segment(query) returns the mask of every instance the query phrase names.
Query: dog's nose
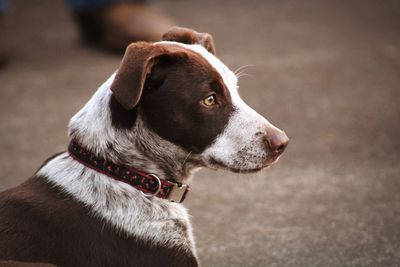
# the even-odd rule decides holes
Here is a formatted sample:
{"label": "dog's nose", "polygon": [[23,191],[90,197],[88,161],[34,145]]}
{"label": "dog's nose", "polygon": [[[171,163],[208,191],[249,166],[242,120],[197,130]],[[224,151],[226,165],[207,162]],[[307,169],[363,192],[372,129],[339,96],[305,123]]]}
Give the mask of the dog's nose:
{"label": "dog's nose", "polygon": [[274,131],[267,134],[265,138],[265,140],[270,150],[274,153],[278,155],[280,155],[284,151],[287,146],[289,142],[289,138],[288,137],[283,131],[279,130],[274,130]]}

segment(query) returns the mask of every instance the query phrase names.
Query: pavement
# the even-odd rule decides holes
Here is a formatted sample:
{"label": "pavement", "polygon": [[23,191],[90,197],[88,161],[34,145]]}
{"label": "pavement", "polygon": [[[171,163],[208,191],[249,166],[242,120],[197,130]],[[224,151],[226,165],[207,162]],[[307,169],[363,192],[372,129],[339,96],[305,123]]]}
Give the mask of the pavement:
{"label": "pavement", "polygon": [[[400,266],[400,12],[400,1],[349,0],[345,1],[261,1],[211,1],[178,0],[156,2],[182,25],[214,35],[218,55],[231,69],[250,64],[245,70],[248,75],[240,79],[240,93],[248,103],[291,136],[291,143],[278,164],[257,174],[241,175],[220,171],[203,170],[196,175],[186,204],[192,216],[199,257],[203,266]],[[66,128],[69,119],[88,99],[102,82],[118,67],[121,56],[107,54],[81,46],[73,22],[63,1],[45,0],[10,0],[6,18],[6,35],[10,48],[10,62],[0,73],[0,191],[15,185],[29,177],[48,156],[65,149],[67,141]]]}

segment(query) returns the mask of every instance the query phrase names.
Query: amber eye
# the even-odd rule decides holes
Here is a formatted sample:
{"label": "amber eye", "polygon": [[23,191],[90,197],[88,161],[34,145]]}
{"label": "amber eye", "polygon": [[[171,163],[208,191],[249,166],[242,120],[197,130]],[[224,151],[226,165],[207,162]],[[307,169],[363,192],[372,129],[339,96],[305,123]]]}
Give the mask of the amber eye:
{"label": "amber eye", "polygon": [[211,95],[207,97],[202,100],[203,104],[207,106],[212,106],[216,104],[216,99],[215,95]]}

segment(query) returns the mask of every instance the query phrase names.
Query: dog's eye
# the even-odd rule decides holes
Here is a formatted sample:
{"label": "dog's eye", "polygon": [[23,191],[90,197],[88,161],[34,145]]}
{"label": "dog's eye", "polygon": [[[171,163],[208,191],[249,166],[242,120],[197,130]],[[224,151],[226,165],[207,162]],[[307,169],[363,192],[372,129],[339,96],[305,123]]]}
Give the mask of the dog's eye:
{"label": "dog's eye", "polygon": [[211,95],[207,97],[202,100],[203,104],[207,106],[212,106],[216,104],[216,99],[215,95]]}

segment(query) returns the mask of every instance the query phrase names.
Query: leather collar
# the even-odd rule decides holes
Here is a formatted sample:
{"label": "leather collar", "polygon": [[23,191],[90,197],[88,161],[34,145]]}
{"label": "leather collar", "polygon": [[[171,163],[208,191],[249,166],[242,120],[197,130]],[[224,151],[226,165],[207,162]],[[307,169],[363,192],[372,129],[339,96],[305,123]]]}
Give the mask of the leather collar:
{"label": "leather collar", "polygon": [[71,140],[68,147],[68,152],[71,157],[86,166],[96,171],[104,174],[114,179],[128,184],[140,191],[147,197],[151,197],[154,196],[174,202],[182,203],[189,191],[189,185],[181,184],[162,179],[153,174],[149,174],[139,170],[112,162],[93,154],[83,147],[75,140]]}

